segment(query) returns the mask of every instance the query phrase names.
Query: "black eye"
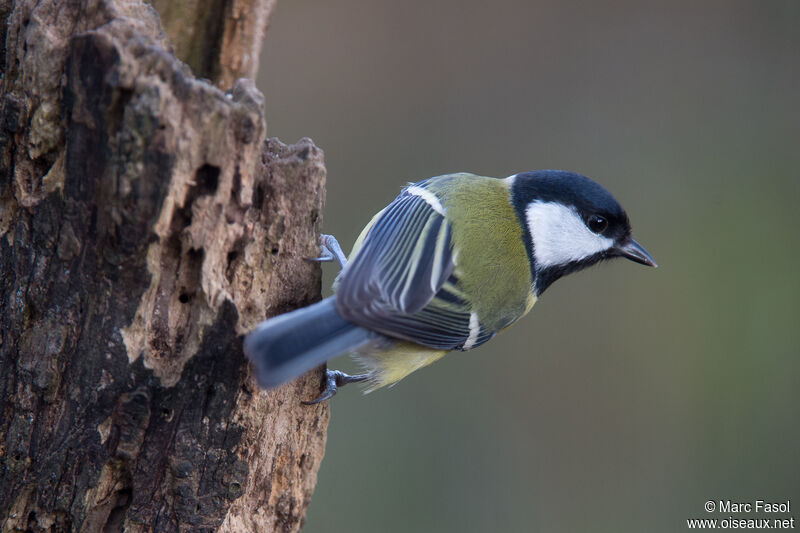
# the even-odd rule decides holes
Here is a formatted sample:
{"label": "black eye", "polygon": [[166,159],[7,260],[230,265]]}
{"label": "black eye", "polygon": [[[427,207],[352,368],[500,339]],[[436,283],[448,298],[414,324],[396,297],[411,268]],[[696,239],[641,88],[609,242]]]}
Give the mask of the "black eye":
{"label": "black eye", "polygon": [[587,225],[592,232],[599,234],[603,233],[607,229],[608,225],[608,220],[602,216],[596,215],[590,215],[587,221]]}

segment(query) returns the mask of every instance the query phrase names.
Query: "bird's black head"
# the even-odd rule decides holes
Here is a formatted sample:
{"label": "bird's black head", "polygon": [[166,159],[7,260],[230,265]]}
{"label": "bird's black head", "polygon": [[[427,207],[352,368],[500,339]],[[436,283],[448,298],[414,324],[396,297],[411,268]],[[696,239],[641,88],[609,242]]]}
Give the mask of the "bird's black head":
{"label": "bird's black head", "polygon": [[524,231],[525,243],[531,263],[535,286],[537,296],[558,278],[612,257],[624,257],[645,265],[656,266],[654,260],[631,236],[631,228],[627,214],[613,196],[601,186],[585,176],[570,172],[557,170],[540,170],[522,173],[510,177],[512,202]]}

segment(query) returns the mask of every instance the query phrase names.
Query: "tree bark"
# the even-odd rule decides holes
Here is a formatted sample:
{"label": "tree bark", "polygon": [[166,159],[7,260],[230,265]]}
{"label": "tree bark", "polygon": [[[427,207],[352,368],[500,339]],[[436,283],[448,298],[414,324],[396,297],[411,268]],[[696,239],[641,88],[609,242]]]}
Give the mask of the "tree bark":
{"label": "tree bark", "polygon": [[177,57],[188,64],[196,76],[211,80],[221,87],[230,87],[240,77],[255,79],[261,47],[270,16],[276,0],[152,0],[152,4],[161,16],[162,22]]}
{"label": "tree bark", "polygon": [[[0,4],[4,40],[0,102],[0,523],[4,531],[297,531],[301,526],[324,450],[329,407],[300,405],[319,391],[319,371],[272,392],[258,390],[242,353],[241,336],[265,318],[319,299],[320,268],[303,258],[316,256],[325,178],[323,154],[308,138],[290,147],[267,137],[261,95],[248,80],[239,80],[229,94],[193,77],[188,67],[173,56],[155,10],[138,0],[19,0]],[[227,28],[233,17],[224,17],[218,71],[203,74],[224,83],[238,74],[252,74],[272,1],[232,2],[222,12],[230,14],[245,5],[262,18],[245,23],[249,36]],[[225,67],[225,59],[247,51],[251,63]],[[210,23],[205,19],[195,27],[198,36]]]}

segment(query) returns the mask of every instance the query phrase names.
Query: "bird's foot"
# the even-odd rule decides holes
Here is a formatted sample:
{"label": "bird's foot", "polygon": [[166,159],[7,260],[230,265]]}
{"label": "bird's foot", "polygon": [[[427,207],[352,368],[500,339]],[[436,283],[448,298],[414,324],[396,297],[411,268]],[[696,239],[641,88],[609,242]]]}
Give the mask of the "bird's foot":
{"label": "bird's foot", "polygon": [[346,265],[347,259],[334,235],[322,234],[320,236],[320,257],[308,258],[309,261],[328,262],[336,260],[342,269]]}
{"label": "bird's foot", "polygon": [[337,392],[339,387],[349,383],[362,382],[369,378],[369,374],[348,375],[340,371],[327,369],[325,379],[325,387],[319,397],[311,401],[304,401],[303,404],[308,405],[313,405],[331,399]]}

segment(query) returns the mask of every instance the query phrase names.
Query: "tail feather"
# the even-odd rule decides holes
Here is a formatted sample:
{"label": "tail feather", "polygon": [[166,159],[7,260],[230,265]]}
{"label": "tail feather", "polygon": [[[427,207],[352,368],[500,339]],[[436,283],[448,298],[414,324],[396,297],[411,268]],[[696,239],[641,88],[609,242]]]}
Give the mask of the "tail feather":
{"label": "tail feather", "polygon": [[340,316],[335,307],[335,296],[320,302],[270,319],[261,324],[244,339],[244,351],[257,368],[257,378],[260,386],[270,388],[275,387],[300,375],[334,357],[357,349],[370,342],[377,334],[355,325]]}

